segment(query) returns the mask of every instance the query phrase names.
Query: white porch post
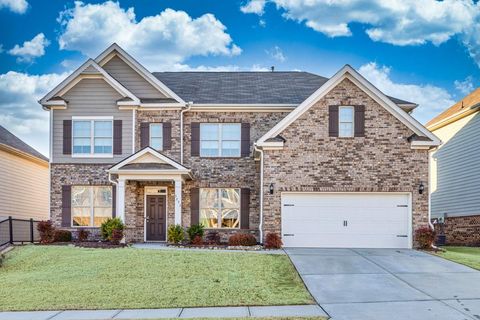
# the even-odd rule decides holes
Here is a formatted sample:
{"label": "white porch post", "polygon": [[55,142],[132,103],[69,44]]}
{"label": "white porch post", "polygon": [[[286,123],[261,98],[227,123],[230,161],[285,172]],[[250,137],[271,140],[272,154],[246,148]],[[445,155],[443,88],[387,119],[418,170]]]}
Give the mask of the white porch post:
{"label": "white porch post", "polygon": [[117,200],[116,207],[117,213],[116,211],[116,216],[125,223],[125,179],[118,179],[117,188]]}
{"label": "white porch post", "polygon": [[181,225],[181,221],[182,215],[181,211],[182,209],[182,180],[180,179],[176,179],[175,182],[175,212],[174,210],[175,218],[175,224]]}

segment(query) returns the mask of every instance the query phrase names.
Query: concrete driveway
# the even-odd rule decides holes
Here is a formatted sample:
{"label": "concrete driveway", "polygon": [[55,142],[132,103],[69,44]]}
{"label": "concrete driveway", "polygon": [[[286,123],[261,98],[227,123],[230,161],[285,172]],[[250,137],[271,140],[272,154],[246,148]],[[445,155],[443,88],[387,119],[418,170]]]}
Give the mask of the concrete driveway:
{"label": "concrete driveway", "polygon": [[355,319],[384,320],[447,320],[480,319],[480,272],[470,268],[419,251],[400,249],[317,249],[289,248],[285,249],[304,281],[309,290],[320,306],[335,320],[350,320]]}

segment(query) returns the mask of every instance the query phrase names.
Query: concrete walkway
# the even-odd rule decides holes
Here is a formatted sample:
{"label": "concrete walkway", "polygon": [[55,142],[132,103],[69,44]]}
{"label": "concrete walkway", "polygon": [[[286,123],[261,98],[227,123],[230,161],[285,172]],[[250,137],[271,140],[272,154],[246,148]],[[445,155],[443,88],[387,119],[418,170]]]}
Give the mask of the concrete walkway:
{"label": "concrete walkway", "polygon": [[335,320],[367,319],[372,320],[459,320],[480,319],[480,272],[462,265],[420,251],[393,249],[314,249],[291,248],[285,249],[317,303]]}
{"label": "concrete walkway", "polygon": [[326,313],[317,305],[297,305],[295,306],[262,306],[240,307],[217,307],[195,308],[146,309],[116,310],[83,310],[61,311],[14,312],[0,312],[0,320],[95,320],[118,319],[150,319],[173,318],[244,318],[267,317],[310,317],[319,316],[327,317]]}

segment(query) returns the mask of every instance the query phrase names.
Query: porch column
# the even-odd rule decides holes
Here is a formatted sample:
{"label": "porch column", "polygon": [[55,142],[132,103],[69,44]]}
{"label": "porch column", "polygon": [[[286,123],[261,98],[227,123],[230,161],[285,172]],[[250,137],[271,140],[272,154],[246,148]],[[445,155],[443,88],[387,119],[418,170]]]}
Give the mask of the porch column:
{"label": "porch column", "polygon": [[182,209],[182,180],[180,179],[176,179],[175,182],[175,212],[174,210],[175,218],[175,224],[181,225],[181,221],[182,215],[181,211]]}
{"label": "porch column", "polygon": [[116,216],[125,223],[125,179],[118,179],[117,186],[117,200],[116,207],[117,213],[116,211]]}

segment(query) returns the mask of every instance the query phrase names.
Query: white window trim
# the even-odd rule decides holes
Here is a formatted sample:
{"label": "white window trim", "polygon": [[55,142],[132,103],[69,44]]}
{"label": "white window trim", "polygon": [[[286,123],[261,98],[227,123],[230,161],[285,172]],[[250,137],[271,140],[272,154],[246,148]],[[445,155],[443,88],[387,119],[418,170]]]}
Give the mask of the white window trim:
{"label": "white window trim", "polygon": [[[71,134],[72,144],[72,150],[71,154],[72,158],[113,158],[113,139],[114,129],[113,120],[113,116],[93,116],[95,117],[87,116],[72,116],[72,130]],[[95,140],[94,131],[94,121],[111,121],[112,124],[111,127],[112,153],[94,153],[94,144]],[[90,133],[91,153],[74,153],[74,127],[73,123],[76,121],[90,121],[91,123],[90,129]]]}
{"label": "white window trim", "polygon": [[[84,187],[88,188],[89,192],[90,200],[90,222],[88,226],[75,226],[73,222],[74,215],[73,214],[73,198],[72,196],[70,209],[71,211],[71,221],[70,226],[73,228],[101,228],[99,227],[94,226],[94,190],[95,187],[109,187],[113,188],[111,186],[103,185],[92,186],[78,185],[73,185],[72,188],[75,187]],[[112,210],[110,218],[113,217],[113,189],[111,190],[112,194],[112,201],[111,208]]]}
{"label": "white window trim", "polygon": [[[163,138],[164,140],[163,133],[163,123],[159,122],[154,122],[156,123],[150,123],[149,126],[149,146],[150,146],[154,149],[159,151],[163,151]],[[152,125],[160,125],[161,127],[162,135],[161,139],[162,137],[161,147],[159,149],[153,148],[152,143],[152,129],[151,131]],[[158,137],[153,137],[156,138],[160,138]]]}
{"label": "white window trim", "polygon": [[[233,122],[231,123],[201,123],[200,126],[200,157],[207,158],[220,158],[224,157],[233,158],[241,158],[242,140],[241,132],[242,128],[241,127],[241,123]],[[238,140],[240,144],[239,148],[239,152],[238,155],[232,156],[231,155],[227,156],[223,156],[222,153],[222,144],[223,140],[222,133],[222,129],[223,125],[231,125],[233,124],[238,125],[240,128],[240,136]],[[219,129],[218,131],[218,135],[217,140],[202,140],[201,135],[202,137],[202,125],[217,125]],[[217,141],[218,143],[218,147],[219,151],[217,155],[202,155],[202,141]],[[238,141],[236,140],[224,140],[227,141]]]}
{"label": "white window trim", "polygon": [[[201,193],[202,190],[216,190],[217,192],[218,202],[219,200],[217,211],[217,227],[205,227],[205,229],[212,230],[237,230],[241,229],[241,209],[242,205],[241,192],[241,188],[227,187],[221,187],[217,188],[211,187],[213,188],[200,188],[199,192]],[[221,197],[219,194],[222,189],[234,189],[238,191],[239,197],[239,205],[238,209],[239,213],[238,222],[238,227],[235,228],[221,227],[222,220],[221,213],[222,215],[221,202]],[[199,193],[199,220],[202,208],[200,204],[201,204],[201,197]]]}
{"label": "white window trim", "polygon": [[[355,133],[355,107],[353,106],[339,106],[338,115],[338,137],[343,138],[350,138],[354,137]],[[352,111],[352,121],[350,122],[340,121],[340,116],[341,112],[339,111],[342,109],[348,109]],[[342,123],[352,123],[352,128],[351,135],[341,135],[340,124]]]}

